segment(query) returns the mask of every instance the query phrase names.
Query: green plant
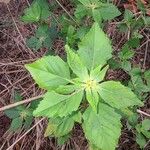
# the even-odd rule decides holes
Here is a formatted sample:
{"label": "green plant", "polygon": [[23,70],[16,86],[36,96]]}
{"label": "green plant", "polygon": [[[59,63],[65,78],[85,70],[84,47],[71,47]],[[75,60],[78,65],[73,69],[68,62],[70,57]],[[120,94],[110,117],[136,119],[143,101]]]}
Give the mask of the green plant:
{"label": "green plant", "polygon": [[150,139],[150,120],[148,119],[146,119],[142,121],[142,123],[137,124],[136,127],[136,132],[137,130],[136,137],[136,141],[140,146],[141,150],[142,149],[144,148],[146,144],[148,139]]}
{"label": "green plant", "polygon": [[46,24],[41,24],[43,25],[40,25],[38,29],[36,31],[35,36],[32,36],[26,41],[28,46],[29,47],[36,51],[37,50],[41,48],[46,48],[50,49],[52,46],[53,41],[56,39],[57,35],[57,33],[56,26],[54,25],[50,27]]}
{"label": "green plant", "polygon": [[79,50],[75,53],[67,44],[65,47],[67,54],[67,62],[64,62],[60,57],[56,56],[46,56],[35,62],[31,64],[27,64],[25,67],[29,70],[33,78],[39,86],[47,91],[43,98],[38,107],[33,113],[35,117],[41,116],[49,118],[49,123],[45,135],[49,135],[54,136],[59,138],[57,139],[67,139],[69,134],[73,127],[75,122],[79,122],[82,126],[86,137],[89,141],[90,146],[93,150],[95,148],[103,150],[114,150],[118,142],[118,139],[121,133],[121,115],[119,112],[129,107],[133,107],[135,105],[142,105],[142,103],[131,90],[127,87],[123,86],[120,82],[112,81],[103,81],[108,68],[107,61],[109,59],[112,57],[112,49],[110,41],[104,33],[99,27],[98,23],[94,23],[94,24],[88,33],[84,36],[79,44]]}
{"label": "green plant", "polygon": [[51,15],[51,12],[49,10],[49,5],[47,1],[48,0],[34,0],[29,8],[26,8],[24,11],[24,15],[21,17],[22,21],[23,21],[27,23],[31,23],[35,22],[44,21]]}
{"label": "green plant", "polygon": [[[18,106],[14,108],[8,110],[4,110],[6,111],[4,112],[6,116],[7,116],[11,119],[12,119],[11,125],[10,126],[9,131],[13,131],[15,132],[22,128],[27,129],[31,126],[33,120],[33,116],[32,113],[35,108],[36,108],[37,104],[37,102],[33,102],[29,107],[26,107],[22,105],[23,106]],[[19,94],[21,93],[15,92],[14,97],[15,102],[21,101],[22,100],[22,96]]]}
{"label": "green plant", "polygon": [[146,14],[142,13],[138,16],[137,17],[134,13],[127,9],[126,8],[124,14],[123,18],[124,17],[122,21],[121,22],[118,26],[121,32],[129,32],[131,37],[134,38],[140,38],[144,37],[139,33],[139,30],[143,27],[149,27],[150,23],[149,19],[150,17],[144,15]]}
{"label": "green plant", "polygon": [[[55,40],[58,34],[57,31],[57,29],[55,21],[53,18],[53,14],[52,13],[49,9],[50,9],[47,0],[34,0],[31,5],[30,7],[25,9],[24,14],[20,19],[26,23],[37,23],[38,27],[38,28],[35,33],[35,35],[30,37],[30,38],[26,40],[27,46],[35,51],[36,51],[41,48],[46,48],[49,50],[51,49],[53,41]],[[50,21],[48,20],[51,16],[51,20]],[[52,21],[51,22],[51,23],[48,22]]]}
{"label": "green plant", "polygon": [[104,19],[104,21],[113,19],[118,16],[122,14],[121,13],[116,6],[110,3],[102,2],[99,0],[91,0],[93,1],[87,0],[77,0],[80,2],[77,6],[75,13],[76,18],[80,20],[84,17],[87,16],[92,16],[94,20],[94,21],[98,22],[102,22]]}

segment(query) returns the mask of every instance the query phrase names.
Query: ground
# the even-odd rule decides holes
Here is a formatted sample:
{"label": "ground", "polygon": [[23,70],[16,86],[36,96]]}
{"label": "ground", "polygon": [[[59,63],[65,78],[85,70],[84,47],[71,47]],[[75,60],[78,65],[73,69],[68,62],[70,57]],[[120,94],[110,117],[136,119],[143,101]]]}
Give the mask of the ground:
{"label": "ground", "polygon": [[[43,56],[46,52],[46,49],[42,49],[37,52],[33,52],[32,50],[28,48],[25,41],[29,37],[33,34],[36,27],[35,25],[29,25],[25,24],[20,21],[20,17],[23,11],[31,2],[27,0],[13,0],[8,4],[0,3],[0,108],[14,102],[11,100],[13,99],[14,91],[19,90],[24,99],[34,97],[45,92],[38,88],[34,82],[29,74],[24,67],[24,64],[32,62]],[[44,138],[43,134],[46,126],[47,122],[46,120],[42,121],[32,130],[14,145],[14,150],[26,150],[30,149],[51,150],[69,150],[73,149],[78,150],[86,150],[88,146],[81,128],[78,124],[74,127],[72,134],[72,138],[67,142],[67,144],[60,147],[57,146],[55,139],[48,138]],[[22,130],[15,133],[11,133],[7,131],[9,127],[11,120],[5,116],[3,112],[0,112],[0,149],[5,150],[11,145],[19,139],[26,131]],[[144,38],[141,44],[141,47],[136,50],[136,55],[133,60],[133,64],[139,64],[143,68],[150,69],[150,54],[149,50],[150,46],[150,29],[142,29],[141,32]],[[122,130],[122,133],[117,150],[138,150],[139,148],[135,141],[135,136],[132,132],[128,130],[125,124]],[[109,23],[105,30],[113,42],[114,52],[115,54],[119,51],[121,46],[125,43],[127,36],[124,34],[117,33],[116,24]],[[128,75],[124,71],[120,70],[109,70],[107,74],[107,79],[122,80],[128,79]],[[55,53],[59,54],[60,56],[64,56],[64,41],[58,38],[55,42],[53,48]],[[143,109],[145,112],[150,113],[150,100],[148,99]],[[68,2],[64,0],[60,0],[66,9],[73,9]],[[41,119],[34,119],[33,125],[37,123]],[[150,150],[150,141],[145,149],[146,150]],[[59,8],[56,13],[63,10]],[[117,2],[117,6],[121,3]]]}

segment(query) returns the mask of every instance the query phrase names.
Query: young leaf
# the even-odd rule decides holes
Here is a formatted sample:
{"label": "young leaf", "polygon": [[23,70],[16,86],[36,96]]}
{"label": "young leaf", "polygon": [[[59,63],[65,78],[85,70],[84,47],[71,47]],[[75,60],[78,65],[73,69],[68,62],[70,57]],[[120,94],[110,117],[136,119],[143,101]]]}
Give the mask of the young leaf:
{"label": "young leaf", "polygon": [[33,36],[26,41],[28,46],[31,48],[33,48],[33,50],[37,50],[36,51],[41,48],[43,47],[45,48],[49,48],[47,49],[51,48],[52,44],[54,40],[57,36],[57,33],[56,26],[52,24],[52,25],[50,28],[47,24],[44,24],[40,25],[38,29],[36,31],[35,36]]}
{"label": "young leaf", "polygon": [[100,65],[103,66],[106,62],[106,61],[112,57],[112,50],[111,45],[109,40],[104,33],[99,27],[98,23],[94,23],[94,24],[87,35],[84,37],[79,45],[79,49],[78,53],[81,58],[81,59],[88,69],[90,70],[94,69]]}
{"label": "young leaf", "polygon": [[31,125],[33,120],[33,116],[28,116],[25,118],[24,127],[26,129],[28,129]]}
{"label": "young leaf", "polygon": [[60,121],[60,123],[57,128],[57,129],[54,133],[55,136],[57,137],[61,137],[68,134],[72,129],[74,125],[74,121],[72,117],[73,116],[69,116]]}
{"label": "young leaf", "polygon": [[16,117],[18,118],[13,119],[11,123],[11,125],[9,129],[11,131],[16,131],[22,127],[22,125],[23,121],[21,117]]}
{"label": "young leaf", "polygon": [[131,47],[134,48],[138,48],[140,45],[140,39],[136,37],[129,39],[130,40],[126,43]]}
{"label": "young leaf", "polygon": [[142,124],[141,131],[143,134],[143,135],[149,139],[150,137],[150,119],[146,119],[142,121]]}
{"label": "young leaf", "polygon": [[132,68],[130,61],[125,60],[121,62],[121,66],[123,70],[128,71],[128,72],[131,71],[131,66]]}
{"label": "young leaf", "polygon": [[70,137],[70,134],[68,134],[64,136],[58,138],[57,141],[58,145],[61,146],[65,144],[65,142],[67,142]]}
{"label": "young leaf", "polygon": [[55,117],[59,116],[60,117],[67,116],[67,115],[72,113],[72,112],[77,110],[81,102],[83,95],[83,91],[79,90],[69,95],[62,95],[57,93],[53,91],[49,92],[46,93],[43,100],[42,100],[38,106],[38,108],[32,113],[36,116],[45,116],[50,118],[51,117]]}
{"label": "young leaf", "polygon": [[38,2],[39,1],[34,1],[30,7],[26,9],[25,10],[24,14],[26,15],[22,16],[22,21],[29,23],[32,22],[38,22],[40,19],[41,12],[41,8]]}
{"label": "young leaf", "polygon": [[101,15],[104,20],[110,20],[115,18],[116,17],[121,15],[121,13],[116,6],[110,3],[105,3],[107,4],[102,4],[102,5],[99,10],[99,11]]}
{"label": "young leaf", "polygon": [[15,91],[14,94],[14,101],[17,102],[21,101],[22,99],[21,93],[17,91]]}
{"label": "young leaf", "polygon": [[14,108],[13,109],[9,109],[4,111],[5,115],[6,115],[11,119],[16,119],[14,118],[19,117],[20,113],[19,111]]}
{"label": "young leaf", "polygon": [[26,42],[27,46],[31,48],[35,48],[35,50],[37,50],[42,47],[42,44],[39,40],[39,39],[33,36],[32,37],[26,40]]}
{"label": "young leaf", "polygon": [[72,70],[78,77],[84,81],[85,80],[88,78],[88,71],[87,69],[82,62],[80,58],[76,53],[72,51],[68,45],[66,45],[65,48],[66,48],[67,56],[67,61],[69,65]]}
{"label": "young leaf", "polygon": [[83,116],[84,121],[83,126],[86,138],[90,141],[91,144],[102,150],[115,150],[115,148],[118,142],[119,137],[121,133],[121,121],[120,123],[121,116],[114,111],[114,109],[104,104],[100,103],[98,109],[98,113],[95,113],[90,106],[84,113]]}
{"label": "young leaf", "polygon": [[98,66],[98,67],[91,71],[90,76],[91,79],[97,81],[95,82],[99,82],[103,80],[108,69],[108,66],[107,66],[101,70],[101,66]]}
{"label": "young leaf", "polygon": [[60,85],[64,85],[68,83],[70,78],[70,75],[68,66],[60,57],[56,56],[46,56],[48,57],[44,57],[31,64],[25,65],[26,69],[30,72],[33,78],[40,87],[48,90],[56,88]]}
{"label": "young leaf", "polygon": [[136,137],[136,141],[140,146],[141,149],[145,147],[144,146],[146,145],[146,140],[144,136],[140,133],[137,133]]}
{"label": "young leaf", "polygon": [[75,120],[76,122],[75,118],[78,116],[78,112],[76,112],[68,116],[62,118],[56,117],[58,118],[53,118],[49,119],[49,122],[47,128],[45,132],[45,136],[55,135],[53,136],[57,137],[61,137],[67,135],[68,135],[68,134],[72,129],[74,125]]}
{"label": "young leaf", "polygon": [[102,18],[101,13],[99,10],[100,9],[92,9],[92,11],[93,17],[95,22],[101,23],[102,22]]}
{"label": "young leaf", "polygon": [[34,0],[30,7],[26,9],[25,8],[24,16],[22,16],[22,21],[29,23],[35,22],[39,22],[38,21],[47,19],[50,15],[49,7],[47,1],[48,0]]}
{"label": "young leaf", "polygon": [[126,9],[125,8],[124,16],[124,20],[128,23],[130,23],[132,20],[134,16],[134,15],[130,10]]}
{"label": "young leaf", "polygon": [[40,16],[42,20],[44,20],[48,18],[51,14],[51,12],[49,10],[49,4],[47,0],[37,0],[41,8],[41,15]]}
{"label": "young leaf", "polygon": [[87,15],[87,8],[85,6],[81,5],[77,5],[77,7],[74,14],[77,19],[81,19],[85,16]]}
{"label": "young leaf", "polygon": [[86,98],[94,111],[97,112],[97,108],[99,100],[99,96],[97,91],[92,89],[86,89]]}
{"label": "young leaf", "polygon": [[79,86],[75,85],[60,85],[56,90],[55,88],[55,92],[61,94],[65,94],[63,95],[67,94],[70,94],[74,92],[80,88]]}
{"label": "young leaf", "polygon": [[111,81],[106,81],[108,82],[104,82],[99,85],[99,91],[98,91],[101,97],[106,103],[115,108],[119,109],[126,108],[130,106],[138,105],[142,105],[143,104],[137,97],[129,88],[124,86],[119,82]]}
{"label": "young leaf", "polygon": [[134,55],[135,52],[131,50],[127,44],[125,44],[122,49],[119,53],[119,58],[122,60],[126,60],[131,59]]}

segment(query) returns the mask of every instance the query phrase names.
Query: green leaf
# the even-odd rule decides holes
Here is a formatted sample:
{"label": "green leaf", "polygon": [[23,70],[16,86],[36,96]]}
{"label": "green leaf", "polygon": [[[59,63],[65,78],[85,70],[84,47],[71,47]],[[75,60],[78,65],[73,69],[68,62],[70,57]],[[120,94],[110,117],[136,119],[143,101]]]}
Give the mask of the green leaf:
{"label": "green leaf", "polygon": [[41,15],[40,16],[42,20],[46,20],[51,14],[51,12],[49,10],[49,4],[47,0],[36,0],[38,1],[41,8]]}
{"label": "green leaf", "polygon": [[148,87],[150,87],[150,70],[147,70],[146,72],[145,70],[144,77],[147,83]]}
{"label": "green leaf", "polygon": [[140,45],[140,39],[136,37],[135,38],[131,38],[127,43],[130,47],[134,48],[138,48]]}
{"label": "green leaf", "polygon": [[101,66],[98,66],[98,67],[91,71],[90,75],[90,79],[97,81],[95,82],[100,82],[100,81],[104,80],[104,78],[108,69],[109,66],[107,66],[101,69]]}
{"label": "green leaf", "polygon": [[34,1],[30,7],[26,9],[25,8],[24,15],[23,17],[22,15],[22,21],[29,23],[32,22],[38,22],[40,19],[41,12],[41,8],[38,2],[39,1]]}
{"label": "green leaf", "polygon": [[65,46],[67,53],[67,61],[69,65],[72,70],[78,77],[84,81],[85,80],[88,78],[88,72],[87,68],[86,68],[78,55],[77,53],[76,55],[76,53],[72,51],[68,45]]}
{"label": "green leaf", "polygon": [[28,116],[25,118],[24,127],[25,129],[29,129],[31,125],[33,120],[33,116]]}
{"label": "green leaf", "polygon": [[134,16],[134,15],[130,10],[126,9],[125,8],[124,16],[124,20],[128,23],[130,23],[132,20]]}
{"label": "green leaf", "polygon": [[35,36],[31,36],[31,38],[27,39],[26,44],[27,42],[28,47],[33,48],[33,50],[37,50],[36,51],[41,48],[43,47],[46,48],[51,48],[52,44],[54,40],[57,36],[57,33],[56,26],[52,24],[52,25],[50,28],[47,24],[44,24],[40,25],[38,29],[36,31]]}
{"label": "green leaf", "polygon": [[101,13],[99,10],[100,9],[93,9],[92,11],[93,17],[95,22],[101,23],[102,22],[102,18]]}
{"label": "green leaf", "polygon": [[62,95],[57,93],[53,91],[49,92],[46,93],[43,100],[42,100],[38,106],[38,108],[32,113],[36,116],[45,116],[51,118],[49,117],[54,117],[61,116],[59,117],[67,116],[67,115],[72,113],[72,112],[77,110],[81,102],[83,95],[83,91],[79,90],[69,95]]}
{"label": "green leaf", "polygon": [[105,3],[107,4],[104,4],[101,6],[99,10],[101,15],[104,20],[110,20],[115,18],[116,17],[121,15],[121,13],[116,6],[110,3]]}
{"label": "green leaf", "polygon": [[87,11],[88,11],[86,7],[80,4],[78,5],[77,6],[74,14],[77,19],[81,19],[85,16],[87,15]]}
{"label": "green leaf", "polygon": [[150,16],[149,18],[148,16],[144,18],[145,23],[147,27],[150,26]]}
{"label": "green leaf", "polygon": [[36,82],[41,88],[49,90],[57,88],[60,85],[65,85],[69,82],[70,76],[68,65],[59,57],[57,56],[46,56],[34,62],[35,63],[25,65],[26,69],[30,72],[33,78]]}
{"label": "green leaf", "polygon": [[86,138],[90,141],[91,144],[102,150],[115,150],[115,148],[118,142],[119,137],[121,134],[121,121],[120,123],[121,116],[114,111],[114,109],[104,104],[100,103],[98,109],[98,114],[93,111],[91,107],[88,108],[83,115],[84,123],[83,122],[83,127],[85,134]]}
{"label": "green leaf", "polygon": [[89,0],[77,0],[85,6],[89,8],[94,8],[98,7],[100,3],[99,0],[91,0],[93,1]]}
{"label": "green leaf", "polygon": [[138,9],[140,9],[145,15],[146,11],[146,8],[144,4],[143,4],[141,0],[137,0],[137,5]]}
{"label": "green leaf", "polygon": [[63,119],[57,127],[57,129],[54,133],[55,136],[57,137],[61,137],[68,134],[72,129],[74,125],[74,119],[73,121],[72,117],[67,117]]}
{"label": "green leaf", "polygon": [[98,148],[94,145],[90,144],[89,146],[89,150],[102,150]]}
{"label": "green leaf", "polygon": [[27,23],[38,22],[38,21],[47,19],[50,15],[49,7],[47,1],[48,0],[34,0],[30,7],[26,9],[25,8],[24,14],[21,19],[23,19],[21,20]]}
{"label": "green leaf", "polygon": [[58,145],[61,146],[65,144],[65,141],[66,143],[69,138],[70,138],[70,134],[63,136],[58,138],[57,141]]}
{"label": "green leaf", "polygon": [[78,112],[77,112],[73,115],[73,119],[75,122],[82,123],[82,115],[80,111]]}
{"label": "green leaf", "polygon": [[99,66],[99,65],[103,66],[106,62],[106,61],[112,57],[112,50],[111,45],[109,40],[106,36],[104,32],[100,29],[98,23],[94,23],[94,24],[90,30],[85,37],[84,37],[79,45],[79,49],[78,53],[81,59],[86,66],[89,70],[92,70]]}
{"label": "green leaf", "polygon": [[17,91],[15,91],[14,94],[14,101],[17,102],[21,101],[22,99],[21,93]]}
{"label": "green leaf", "polygon": [[131,80],[134,87],[134,90],[137,91],[139,92],[137,93],[148,92],[150,91],[148,90],[150,90],[148,86],[144,84],[146,83],[143,82],[142,76],[142,72],[140,68],[132,68],[132,70],[130,72]]}
{"label": "green leaf", "polygon": [[146,140],[144,136],[140,133],[139,132],[136,136],[136,141],[140,146],[140,148],[144,148],[144,147],[146,144]]}
{"label": "green leaf", "polygon": [[99,93],[101,97],[106,103],[115,108],[119,109],[126,108],[130,106],[138,105],[142,105],[143,104],[131,90],[130,88],[123,86],[120,82],[110,81],[106,81],[108,82],[104,82],[99,85]]}
{"label": "green leaf", "polygon": [[78,116],[78,112],[77,114],[76,112],[68,116],[61,118],[60,117],[54,118],[49,119],[49,122],[47,128],[45,132],[45,136],[52,136],[54,135],[56,137],[61,137],[67,135],[68,135],[68,134],[72,129],[74,125],[75,120],[75,116],[76,117]]}
{"label": "green leaf", "polygon": [[118,26],[118,27],[120,31],[121,32],[127,33],[126,32],[128,31],[128,27],[126,23],[120,23]]}
{"label": "green leaf", "polygon": [[22,125],[23,121],[21,117],[16,117],[18,118],[13,119],[10,126],[9,130],[12,131],[16,131],[22,127]]}
{"label": "green leaf", "polygon": [[119,53],[119,58],[122,60],[126,60],[131,59],[134,55],[135,52],[131,50],[127,44],[125,44],[122,49]]}
{"label": "green leaf", "polygon": [[80,88],[79,86],[75,85],[60,85],[55,91],[56,93],[63,94],[70,94],[74,92]]}
{"label": "green leaf", "polygon": [[37,38],[33,36],[31,38],[27,39],[27,41],[26,42],[28,47],[31,48],[35,48],[35,52],[36,51],[41,48],[42,48],[42,42]]}
{"label": "green leaf", "polygon": [[121,63],[122,70],[123,69],[126,71],[131,71],[131,66],[132,68],[130,61],[125,60],[122,62]]}
{"label": "green leaf", "polygon": [[92,89],[86,89],[86,98],[94,111],[97,112],[97,108],[99,100],[99,96],[97,91]]}
{"label": "green leaf", "polygon": [[149,139],[150,137],[150,119],[144,119],[142,122],[141,129],[140,129],[142,134],[147,138]]}
{"label": "green leaf", "polygon": [[14,108],[13,109],[9,109],[4,111],[5,115],[7,115],[10,119],[14,119],[18,117],[19,117],[20,113],[19,111]]}
{"label": "green leaf", "polygon": [[81,27],[78,29],[77,30],[76,34],[77,38],[82,39],[86,34],[89,30],[89,27]]}

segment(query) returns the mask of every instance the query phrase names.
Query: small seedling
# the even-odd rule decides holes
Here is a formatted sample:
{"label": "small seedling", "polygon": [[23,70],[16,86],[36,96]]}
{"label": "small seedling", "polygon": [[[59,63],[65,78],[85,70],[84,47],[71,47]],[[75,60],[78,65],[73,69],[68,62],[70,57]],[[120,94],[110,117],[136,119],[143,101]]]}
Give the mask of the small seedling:
{"label": "small seedling", "polygon": [[26,41],[28,46],[29,47],[36,51],[41,48],[46,48],[50,49],[52,46],[53,41],[56,39],[57,35],[57,30],[55,25],[54,25],[50,27],[46,24],[42,24],[44,25],[40,25],[35,34],[35,36],[33,36]]}
{"label": "small seedling", "polygon": [[[29,107],[23,106],[25,105],[18,106],[14,108],[7,110],[5,110],[4,114],[10,118],[11,119],[12,119],[11,125],[10,126],[9,131],[13,131],[15,132],[22,128],[27,129],[31,126],[33,119],[33,114],[32,114],[34,109],[35,109],[37,105],[37,101],[36,103],[34,102],[35,103],[31,103]],[[22,96],[19,94],[21,93],[15,92],[14,98],[15,102],[21,101],[22,100]]]}

